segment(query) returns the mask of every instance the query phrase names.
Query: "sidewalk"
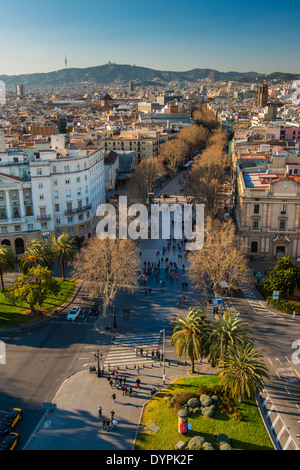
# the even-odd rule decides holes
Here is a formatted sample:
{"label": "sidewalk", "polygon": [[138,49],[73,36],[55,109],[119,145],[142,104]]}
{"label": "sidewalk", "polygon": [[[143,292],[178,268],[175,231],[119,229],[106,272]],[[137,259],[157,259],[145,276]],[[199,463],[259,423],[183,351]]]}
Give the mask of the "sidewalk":
{"label": "sidewalk", "polygon": [[[163,369],[159,362],[152,367],[140,368],[141,389],[136,389],[135,384],[137,374],[134,368],[118,370],[119,377],[126,377],[126,383],[134,388],[132,397],[122,395],[122,391],[111,388],[108,382],[106,373],[99,378],[96,373],[91,373],[87,370],[78,372],[66,380],[56,394],[52,401],[56,406],[56,410],[52,412],[47,411],[24,448],[26,450],[132,450],[143,408],[147,401],[151,399],[150,391],[154,386],[158,392],[177,378],[189,375],[190,366],[180,362],[178,366],[174,362],[169,366],[166,360],[166,371],[167,377],[165,386],[162,379]],[[115,411],[115,417],[118,422],[116,429],[108,431],[102,430],[102,421],[98,417],[98,406],[102,407],[104,417],[109,419],[111,410]],[[196,366],[200,373],[205,375],[214,371],[207,362]],[[116,393],[116,403],[112,403],[112,393]]]}

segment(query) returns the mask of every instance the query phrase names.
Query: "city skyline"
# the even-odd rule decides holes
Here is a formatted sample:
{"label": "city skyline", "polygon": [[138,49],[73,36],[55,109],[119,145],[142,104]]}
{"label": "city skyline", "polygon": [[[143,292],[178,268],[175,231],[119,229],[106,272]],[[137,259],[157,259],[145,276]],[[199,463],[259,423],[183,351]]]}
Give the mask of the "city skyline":
{"label": "city skyline", "polygon": [[0,74],[13,75],[46,72],[64,69],[66,55],[69,68],[83,68],[96,66],[111,62],[147,67],[159,70],[185,71],[197,68],[210,68],[224,72],[231,71],[245,72],[254,71],[260,73],[283,72],[300,73],[300,56],[298,48],[300,34],[297,22],[300,11],[300,5],[296,1],[290,0],[284,3],[277,1],[249,2],[238,3],[234,0],[225,4],[219,0],[212,7],[206,3],[189,0],[183,5],[178,0],[161,2],[154,0],[150,5],[131,0],[125,4],[117,0],[111,5],[100,1],[90,0],[87,5],[75,0],[71,3],[54,1],[50,4],[34,0],[26,4],[18,0],[11,4],[1,4],[2,24],[0,34],[1,43],[5,45],[0,52]]}

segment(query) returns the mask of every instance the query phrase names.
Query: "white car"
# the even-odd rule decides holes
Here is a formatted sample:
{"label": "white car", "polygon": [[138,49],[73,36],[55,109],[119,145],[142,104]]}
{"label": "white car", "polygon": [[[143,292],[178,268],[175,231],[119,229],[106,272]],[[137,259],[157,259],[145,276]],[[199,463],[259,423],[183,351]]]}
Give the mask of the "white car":
{"label": "white car", "polygon": [[74,306],[69,313],[67,317],[67,320],[75,320],[78,316],[79,315],[81,310],[80,307],[76,306]]}

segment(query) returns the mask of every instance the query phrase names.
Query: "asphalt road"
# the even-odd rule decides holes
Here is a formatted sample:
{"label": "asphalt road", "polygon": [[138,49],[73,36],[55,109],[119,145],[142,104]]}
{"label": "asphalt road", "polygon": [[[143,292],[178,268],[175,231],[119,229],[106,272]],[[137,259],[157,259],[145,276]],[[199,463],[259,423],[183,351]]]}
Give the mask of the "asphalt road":
{"label": "asphalt road", "polygon": [[[4,341],[6,346],[6,365],[0,364],[0,417],[13,407],[21,407],[24,411],[24,417],[18,425],[18,431],[21,435],[20,448],[25,444],[44,413],[41,406],[42,402],[51,401],[65,379],[80,371],[88,369],[90,365],[96,365],[94,353],[101,350],[103,362],[111,351],[111,335],[137,335],[143,332],[154,333],[166,328],[167,336],[171,331],[169,324],[177,313],[185,315],[188,307],[199,306],[202,299],[201,294],[193,292],[188,288],[183,290],[181,282],[184,274],[182,268],[183,260],[178,257],[178,250],[171,250],[169,257],[180,263],[179,279],[171,280],[166,272],[161,271],[165,281],[165,288],[153,277],[146,284],[153,292],[145,294],[143,285],[134,296],[123,293],[118,296],[116,303],[118,309],[116,318],[117,328],[112,332],[108,330],[98,330],[94,318],[89,317],[83,312],[74,324],[66,322],[67,310],[45,322],[30,325],[10,331],[0,331],[0,340]],[[263,354],[269,369],[270,379],[266,384],[264,403],[274,429],[281,439],[284,448],[289,449],[298,445],[300,393],[300,366],[293,359],[292,343],[300,338],[300,319],[271,313],[251,295],[252,286],[246,297],[242,294],[230,299],[231,303],[247,322],[252,330],[256,346]],[[142,242],[142,262],[157,261],[156,253],[165,244],[150,240]],[[81,291],[73,303],[82,307],[83,311],[88,309],[89,302],[84,299],[88,293]],[[186,298],[185,304],[177,311],[176,303],[182,299],[183,294]],[[122,312],[123,307],[129,307],[131,313],[125,317]],[[108,327],[113,325],[113,318],[110,314],[106,320]],[[206,312],[210,315],[210,306]]]}
{"label": "asphalt road", "polygon": [[299,449],[300,440],[297,436],[300,432],[300,341],[297,347],[295,342],[300,340],[300,317],[293,318],[289,315],[269,309],[257,290],[248,286],[243,293],[230,299],[232,304],[249,326],[252,331],[252,336],[255,340],[255,347],[264,355],[264,361],[267,366],[270,379],[265,381],[265,388],[262,398],[271,428],[280,441],[280,447],[285,450]]}

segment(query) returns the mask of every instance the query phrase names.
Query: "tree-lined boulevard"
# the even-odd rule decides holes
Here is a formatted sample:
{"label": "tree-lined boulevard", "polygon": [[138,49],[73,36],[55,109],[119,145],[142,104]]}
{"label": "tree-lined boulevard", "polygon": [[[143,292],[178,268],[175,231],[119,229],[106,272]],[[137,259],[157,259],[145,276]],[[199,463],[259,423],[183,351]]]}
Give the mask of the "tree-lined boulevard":
{"label": "tree-lined boulevard", "polygon": [[[300,410],[299,396],[300,372],[299,362],[293,353],[292,344],[300,338],[299,319],[271,310],[256,289],[245,261],[245,254],[235,235],[232,221],[217,220],[216,215],[220,213],[220,194],[212,192],[194,192],[196,180],[211,174],[206,153],[212,151],[215,156],[224,145],[221,134],[210,132],[202,163],[197,161],[190,170],[177,171],[178,163],[190,158],[203,140],[197,140],[194,134],[183,133],[177,155],[165,148],[160,164],[166,164],[173,175],[165,185],[154,192],[157,175],[161,167],[153,168],[150,161],[133,184],[129,197],[134,201],[149,202],[149,192],[158,201],[184,203],[189,196],[202,203],[209,199],[209,212],[206,221],[207,237],[204,249],[194,254],[185,253],[184,244],[177,240],[140,240],[137,247],[129,240],[115,241],[94,239],[90,245],[82,249],[73,265],[78,284],[73,298],[55,314],[44,319],[15,328],[0,331],[0,338],[6,345],[6,363],[0,366],[1,387],[0,406],[1,414],[16,406],[24,409],[24,418],[20,424],[20,447],[34,448],[48,443],[36,441],[34,432],[44,415],[43,403],[53,401],[58,393],[61,403],[68,407],[86,392],[85,401],[89,416],[80,408],[76,423],[84,423],[102,402],[111,407],[110,396],[103,396],[102,390],[104,377],[98,378],[101,389],[88,393],[82,381],[92,365],[96,366],[99,356],[105,373],[109,373],[108,365],[114,360],[121,374],[127,374],[132,382],[137,376],[136,361],[126,367],[113,352],[120,339],[136,337],[136,347],[141,347],[139,338],[146,335],[150,341],[155,334],[164,332],[165,343],[159,342],[157,347],[161,353],[165,347],[164,361],[153,361],[141,366],[142,391],[134,399],[136,410],[126,408],[126,401],[122,399],[120,430],[125,421],[131,430],[126,438],[117,434],[101,444],[96,436],[90,437],[90,447],[104,445],[108,448],[125,448],[132,443],[142,404],[150,398],[151,387],[162,387],[179,375],[218,373],[221,368],[225,387],[234,398],[241,402],[247,395],[257,396],[259,391],[263,397],[263,406],[267,406],[266,417],[272,421],[268,429],[278,435],[278,448],[295,449],[298,445]],[[55,290],[47,276],[55,260],[74,262],[75,254],[69,240],[53,240],[55,257],[43,257],[44,266],[34,262],[42,256],[36,246],[21,259],[20,269],[21,275],[15,283],[15,302],[27,295],[29,287],[34,300],[30,304],[33,310],[43,303],[41,288],[44,274],[50,289]],[[66,315],[74,304],[81,307],[81,313],[74,322],[67,322]],[[225,312],[213,312],[213,299],[215,294],[222,296]],[[68,448],[81,448],[75,426],[67,443]],[[216,158],[214,162],[217,185],[222,181],[219,166],[224,166],[224,160]],[[95,318],[88,313],[95,300],[102,308]],[[3,268],[4,283],[6,274],[14,267],[9,261]],[[226,281],[230,294],[221,292],[222,281]],[[68,406],[69,383],[74,387]],[[43,246],[44,254],[49,255],[49,246]],[[48,422],[42,421],[42,435]],[[64,442],[56,443],[51,440],[52,445],[64,446]],[[268,267],[262,264],[261,273]],[[203,116],[199,114],[199,128]],[[141,188],[141,177],[146,182]],[[39,294],[37,301],[33,291]],[[51,420],[47,414],[50,428]]]}

